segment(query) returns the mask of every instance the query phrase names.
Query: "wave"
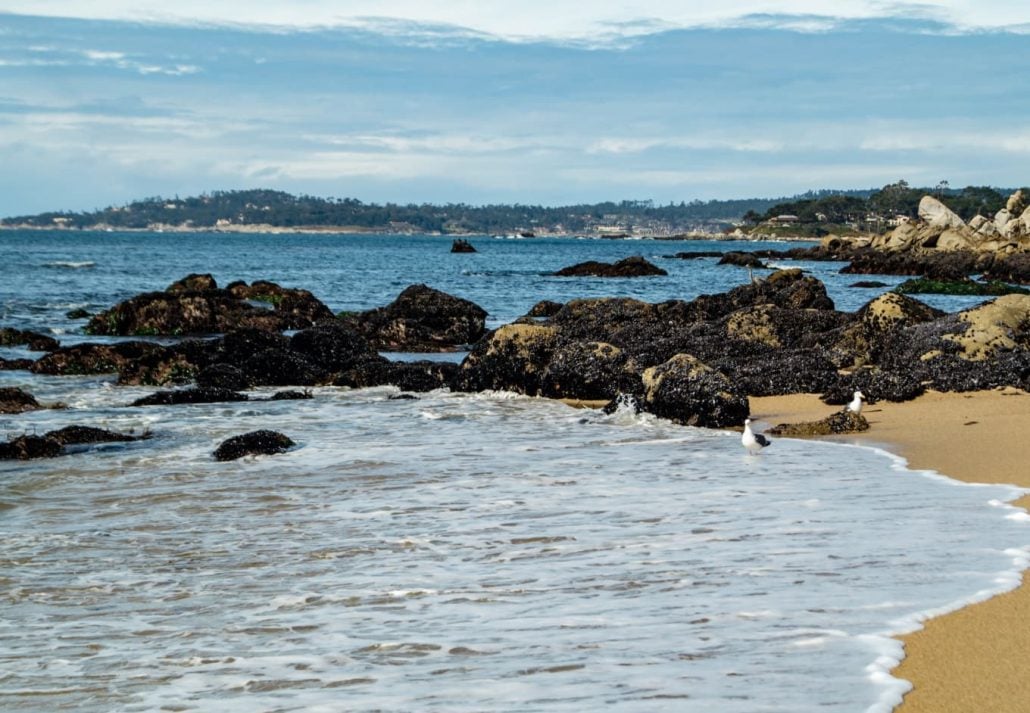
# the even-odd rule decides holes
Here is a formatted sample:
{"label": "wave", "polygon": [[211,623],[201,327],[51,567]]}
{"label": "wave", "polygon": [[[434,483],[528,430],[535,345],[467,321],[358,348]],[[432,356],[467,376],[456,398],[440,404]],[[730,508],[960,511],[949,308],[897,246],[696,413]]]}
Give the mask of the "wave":
{"label": "wave", "polygon": [[45,267],[63,269],[89,269],[96,266],[96,261],[53,261],[42,264]]}

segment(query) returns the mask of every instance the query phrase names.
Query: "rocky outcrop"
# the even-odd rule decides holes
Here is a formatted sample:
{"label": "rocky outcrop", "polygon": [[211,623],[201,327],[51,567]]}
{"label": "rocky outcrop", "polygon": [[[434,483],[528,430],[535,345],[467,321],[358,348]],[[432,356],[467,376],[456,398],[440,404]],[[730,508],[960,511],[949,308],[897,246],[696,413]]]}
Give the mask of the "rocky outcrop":
{"label": "rocky outcrop", "polygon": [[[154,292],[138,295],[94,316],[85,328],[87,333],[101,335],[178,335],[223,333],[234,329],[249,328],[277,331],[309,327],[320,320],[333,318],[332,312],[308,291],[280,287],[274,283],[259,281],[249,286],[244,283],[234,283],[231,289],[218,289],[210,275],[192,275],[172,285],[165,292]],[[256,300],[271,305],[271,309],[253,304]]]}
{"label": "rocky outcrop", "polygon": [[558,346],[551,355],[541,377],[540,394],[547,397],[595,400],[611,400],[621,392],[636,393],[641,391],[641,378],[634,362],[619,347],[601,342],[570,342]]}
{"label": "rocky outcrop", "polygon": [[789,437],[812,436],[835,435],[861,432],[869,429],[869,424],[865,417],[847,410],[842,410],[818,421],[789,424],[780,424],[768,430],[770,434]]}
{"label": "rocky outcrop", "polygon": [[340,317],[341,321],[377,349],[388,351],[431,352],[449,351],[473,343],[482,337],[485,332],[486,311],[472,302],[434,289],[422,284],[409,286],[391,303],[384,307]]}
{"label": "rocky outcrop", "polygon": [[24,460],[55,457],[64,453],[67,446],[117,442],[129,442],[149,438],[149,434],[138,436],[118,433],[92,427],[70,426],[41,435],[23,435],[0,444],[0,460]]}
{"label": "rocky outcrop", "polygon": [[509,390],[531,395],[539,395],[545,370],[558,344],[558,330],[548,326],[521,324],[509,324],[501,327],[475,345],[470,353],[462,363],[455,379],[455,387],[462,391]]}
{"label": "rocky outcrop", "polygon": [[717,264],[720,265],[733,265],[752,268],[763,269],[768,269],[768,266],[763,262],[759,256],[751,252],[745,252],[731,251],[723,254]]}
{"label": "rocky outcrop", "polygon": [[406,362],[394,362],[382,360],[373,362],[364,362],[340,374],[333,383],[336,385],[356,388],[386,385],[393,385],[405,391],[416,392],[424,392],[450,387],[459,372],[458,363],[423,360]]}
{"label": "rocky outcrop", "polygon": [[113,344],[84,343],[56,350],[42,357],[32,365],[31,371],[38,374],[57,375],[86,375],[114,373],[149,354],[163,352],[163,347],[149,342],[132,341]]}
{"label": "rocky outcrop", "polygon": [[232,402],[247,401],[249,397],[245,394],[219,388],[201,387],[195,388],[156,392],[136,400],[130,405],[135,406],[170,405]]}
{"label": "rocky outcrop", "polygon": [[31,351],[52,351],[59,348],[59,342],[54,338],[29,331],[24,331],[11,328],[0,328],[0,346],[16,346],[25,345]]}
{"label": "rocky outcrop", "polygon": [[43,408],[38,402],[33,395],[19,388],[11,387],[2,387],[0,390],[0,414],[16,414],[36,410]]}
{"label": "rocky outcrop", "polygon": [[716,428],[739,425],[749,416],[747,394],[734,385],[725,375],[709,367],[690,355],[680,354],[659,365],[645,369],[642,375],[643,389],[640,405],[643,410],[685,425]]}
{"label": "rocky outcrop", "polygon": [[230,438],[222,442],[214,452],[213,457],[219,461],[228,461],[238,459],[247,455],[270,455],[283,453],[296,445],[291,439],[281,433],[269,430],[258,430]]}
{"label": "rocky outcrop", "polygon": [[633,256],[613,263],[607,263],[595,261],[588,261],[560,269],[554,275],[562,277],[582,277],[586,276],[599,277],[629,277],[652,276],[664,276],[668,274],[665,270],[654,265],[641,256]]}
{"label": "rocky outcrop", "polygon": [[452,244],[450,251],[452,253],[473,253],[477,252],[475,247],[465,239],[455,239]]}

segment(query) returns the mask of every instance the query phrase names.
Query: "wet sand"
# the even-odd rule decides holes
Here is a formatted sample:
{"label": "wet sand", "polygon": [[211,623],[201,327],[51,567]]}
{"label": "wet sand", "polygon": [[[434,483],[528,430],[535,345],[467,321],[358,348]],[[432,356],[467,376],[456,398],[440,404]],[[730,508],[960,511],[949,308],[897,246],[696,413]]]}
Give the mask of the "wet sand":
{"label": "wet sand", "polygon": [[[914,687],[897,710],[902,713],[1025,713],[1030,707],[1030,578],[1026,573],[1021,588],[927,622],[924,629],[903,637],[907,657],[892,675],[911,681]],[[861,435],[831,437],[838,440],[878,446],[907,458],[910,468],[930,469],[966,482],[1009,483],[1030,488],[1030,394],[1012,388],[963,394],[928,393],[915,401],[897,404],[883,402],[865,407],[870,430]],[[839,407],[826,406],[814,394],[751,398],[752,417],[770,425],[823,418]],[[1017,504],[1030,510],[1030,497],[1024,497]]]}

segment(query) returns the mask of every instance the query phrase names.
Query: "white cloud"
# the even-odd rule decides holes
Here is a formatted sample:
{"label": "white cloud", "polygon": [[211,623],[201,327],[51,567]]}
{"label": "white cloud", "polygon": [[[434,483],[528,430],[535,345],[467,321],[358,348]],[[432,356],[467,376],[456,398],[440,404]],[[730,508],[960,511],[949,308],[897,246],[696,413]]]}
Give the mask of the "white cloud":
{"label": "white cloud", "polygon": [[739,23],[774,26],[803,31],[825,31],[834,28],[834,21],[888,17],[915,17],[943,21],[967,30],[1012,27],[1030,24],[1030,4],[1020,0],[931,0],[915,4],[875,0],[728,0],[718,3],[684,2],[680,0],[598,0],[589,4],[576,0],[510,0],[506,2],[478,2],[474,0],[349,0],[346,4],[330,0],[310,0],[287,3],[276,0],[226,0],[215,4],[207,0],[180,0],[173,4],[160,0],[6,0],[3,10],[19,14],[182,23],[248,24],[293,27],[352,26],[381,28],[395,33],[410,31],[395,24],[409,22],[445,25],[513,40],[542,39],[601,43],[622,37],[640,36],[675,27],[715,26]]}

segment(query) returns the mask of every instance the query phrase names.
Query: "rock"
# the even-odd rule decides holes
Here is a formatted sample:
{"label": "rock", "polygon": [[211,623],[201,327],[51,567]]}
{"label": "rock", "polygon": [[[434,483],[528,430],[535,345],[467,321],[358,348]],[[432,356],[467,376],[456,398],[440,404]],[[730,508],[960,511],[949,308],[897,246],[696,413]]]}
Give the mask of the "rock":
{"label": "rock", "polygon": [[[332,318],[332,312],[307,291],[283,288],[269,282],[257,282],[249,287],[244,283],[236,283],[234,290],[207,289],[189,290],[188,285],[207,285],[206,276],[192,276],[173,285],[174,290],[137,295],[92,318],[86,328],[87,333],[111,335],[178,335],[223,333],[234,329],[253,328],[273,331],[307,328],[319,320]],[[274,305],[272,310],[254,306],[246,300],[262,299]]]}
{"label": "rock", "polygon": [[449,295],[422,284],[409,286],[388,306],[340,318],[342,322],[362,336],[375,348],[388,351],[431,352],[447,351],[478,341],[485,332],[486,311],[470,301]]}
{"label": "rock", "polygon": [[944,312],[902,294],[891,292],[879,296],[860,308],[856,314],[863,326],[871,332],[879,334],[891,333],[903,327],[933,320],[943,316]]}
{"label": "rock", "polygon": [[9,359],[0,358],[0,371],[25,370],[30,370],[35,361],[31,359]]}
{"label": "rock", "polygon": [[999,281],[985,282],[977,282],[968,279],[958,280],[932,280],[919,278],[907,280],[894,288],[894,292],[901,294],[938,294],[961,295],[996,296],[1011,294],[1030,294],[1030,290],[1023,288],[1009,285]]}
{"label": "rock", "polygon": [[338,373],[352,368],[358,364],[373,361],[383,361],[377,352],[364,337],[348,325],[338,321],[328,321],[294,334],[289,341],[289,348],[307,359],[327,372]]}
{"label": "rock", "polygon": [[60,455],[62,451],[62,445],[54,439],[45,436],[23,435],[4,443],[0,443],[0,460],[23,460],[53,457]]}
{"label": "rock", "polygon": [[131,406],[169,405],[211,403],[248,401],[248,395],[224,389],[216,388],[191,388],[178,390],[156,392],[133,402]]}
{"label": "rock", "polygon": [[269,399],[270,401],[291,400],[309,400],[313,398],[311,391],[285,390],[274,393]]}
{"label": "rock", "polygon": [[1005,208],[1011,216],[1021,215],[1029,206],[1027,198],[1021,188],[1012,194],[1007,200]]}
{"label": "rock", "polygon": [[790,424],[779,424],[766,432],[774,435],[791,437],[845,434],[864,431],[869,429],[868,421],[861,415],[847,410],[843,410],[819,421]]}
{"label": "rock", "polygon": [[664,276],[668,274],[665,270],[654,265],[641,256],[632,256],[619,261],[613,264],[594,261],[590,261],[563,268],[555,273],[554,276],[571,277],[591,276],[598,277],[627,277],[650,276]]}
{"label": "rock", "polygon": [[118,371],[119,375],[118,384],[123,385],[148,385],[159,386],[189,383],[195,379],[200,369],[198,365],[190,360],[189,355],[175,348],[166,348],[147,353],[119,367]]}
{"label": "rock", "polygon": [[747,394],[742,392],[721,373],[709,367],[688,354],[679,354],[663,364],[645,370],[642,375],[643,392],[640,404],[642,409],[657,416],[687,425],[714,428],[742,425],[749,412]]}
{"label": "rock", "polygon": [[560,345],[553,353],[541,377],[540,394],[547,397],[591,400],[612,399],[620,392],[640,392],[642,384],[634,364],[623,351],[613,345],[601,342],[574,342]]}
{"label": "rock", "polygon": [[918,208],[918,215],[921,220],[934,227],[962,229],[967,227],[962,219],[941,202],[930,196],[924,196],[920,201]]}
{"label": "rock", "polygon": [[251,356],[240,367],[249,382],[255,385],[274,386],[312,386],[328,382],[330,375],[326,370],[296,351],[277,348],[269,348]]}
{"label": "rock", "polygon": [[31,394],[19,388],[13,387],[0,387],[0,414],[14,414],[37,410],[43,408]]}
{"label": "rock", "polygon": [[854,252],[850,264],[840,271],[844,274],[871,274],[914,275],[947,280],[961,279],[974,272],[978,258],[976,253],[966,250],[944,251],[940,252],[930,251],[889,252],[871,249]]}
{"label": "rock", "polygon": [[662,257],[688,260],[704,258],[720,258],[725,254],[721,251],[685,251],[683,252],[679,252],[673,255],[666,255]]}
{"label": "rock", "polygon": [[720,358],[709,356],[711,366],[730,378],[738,390],[751,396],[764,396],[820,392],[828,388],[838,375],[835,363],[831,361],[824,349],[815,348],[770,350],[753,356],[741,356],[734,350]]}
{"label": "rock", "polygon": [[849,287],[854,288],[873,288],[878,289],[888,287],[887,283],[876,281],[857,281],[857,282],[850,284]]}
{"label": "rock", "polygon": [[452,244],[450,251],[452,253],[474,253],[478,251],[466,239],[455,239]]}
{"label": "rock", "polygon": [[724,254],[718,262],[717,265],[734,265],[738,266],[762,269],[768,269],[768,267],[756,254],[749,252],[743,252],[731,251]]}
{"label": "rock", "polygon": [[548,326],[521,324],[511,324],[500,327],[493,334],[477,343],[462,363],[455,379],[455,389],[462,391],[508,390],[531,395],[539,395],[545,370],[557,346],[558,329]]}
{"label": "rock", "polygon": [[449,386],[458,371],[458,364],[451,362],[436,362],[427,360],[408,362],[394,362],[383,359],[378,361],[364,362],[339,374],[333,384],[339,386],[346,386],[354,388],[388,385],[395,385],[406,391],[425,392]]}
{"label": "rock", "polygon": [[220,444],[213,454],[214,458],[219,461],[225,461],[234,460],[247,455],[270,455],[283,453],[296,444],[284,434],[269,430],[258,430],[227,439]]}
{"label": "rock", "polygon": [[186,277],[171,284],[166,290],[166,292],[187,292],[216,290],[218,287],[216,282],[212,275],[208,274],[191,274]]}
{"label": "rock", "polygon": [[119,372],[124,367],[148,354],[163,352],[164,348],[159,345],[147,342],[133,341],[114,344],[102,344],[84,343],[55,350],[36,361],[31,368],[32,373],[54,375],[87,375]]}
{"label": "rock", "polygon": [[556,314],[564,306],[562,303],[546,300],[542,300],[534,305],[529,311],[526,316],[533,318],[549,318]]}
{"label": "rock", "polygon": [[967,230],[963,231],[947,229],[937,238],[936,247],[939,250],[951,251],[956,250],[970,250],[974,248],[976,241],[972,235]]}
{"label": "rock", "polygon": [[1000,281],[1025,285],[1030,285],[1030,252],[1019,252],[1004,256],[995,256],[990,265],[983,273],[983,279]]}
{"label": "rock", "polygon": [[93,427],[79,426],[69,426],[58,430],[49,432],[45,436],[54,440],[63,446],[101,443],[138,441],[150,437],[147,435],[137,436],[119,433]]}
{"label": "rock", "polygon": [[995,355],[1000,351],[1012,351],[1018,348],[1025,350],[1030,346],[1030,295],[1014,294],[1001,297],[993,301],[959,313],[958,320],[967,326],[961,333],[948,335],[944,337],[959,345],[962,357],[971,361],[983,361]]}
{"label": "rock", "polygon": [[0,328],[0,346],[13,346],[26,345],[30,351],[52,351],[58,349],[60,345],[58,341],[48,336],[28,331],[24,331],[11,328]]}
{"label": "rock", "polygon": [[925,393],[926,387],[912,372],[888,372],[877,367],[859,369],[847,375],[839,375],[836,381],[827,388],[821,396],[821,400],[830,405],[845,405],[851,401],[855,390],[861,391],[870,404],[879,401],[902,402],[912,400]]}
{"label": "rock", "polygon": [[1008,224],[1013,218],[1013,214],[1007,209],[1003,208],[995,214],[993,222],[999,234],[1003,232]]}
{"label": "rock", "polygon": [[88,319],[94,315],[90,312],[82,308],[76,308],[71,310],[66,313],[66,318],[75,320],[80,319]]}
{"label": "rock", "polygon": [[224,389],[234,391],[242,391],[254,386],[240,368],[231,364],[223,363],[218,363],[206,367],[196,375],[196,384],[201,387]]}

